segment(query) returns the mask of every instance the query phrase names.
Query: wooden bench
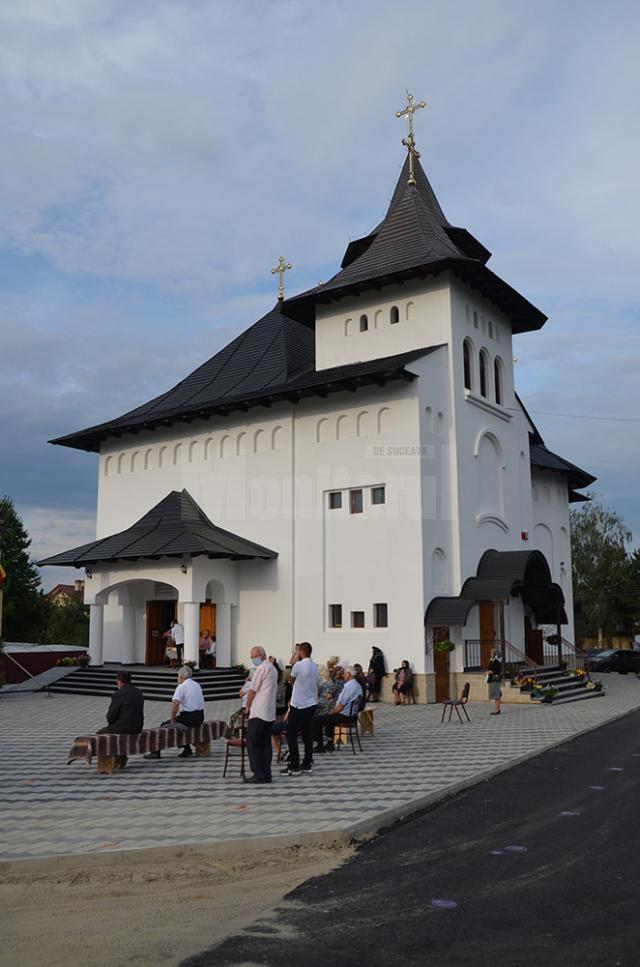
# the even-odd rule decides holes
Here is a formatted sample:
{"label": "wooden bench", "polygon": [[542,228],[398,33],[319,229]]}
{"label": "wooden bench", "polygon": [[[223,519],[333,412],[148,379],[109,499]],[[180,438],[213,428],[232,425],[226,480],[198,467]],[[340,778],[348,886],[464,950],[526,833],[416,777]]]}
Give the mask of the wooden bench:
{"label": "wooden bench", "polygon": [[103,774],[111,774],[123,767],[125,758],[133,755],[159,751],[172,748],[179,748],[192,743],[196,749],[196,756],[209,756],[211,741],[224,736],[227,722],[211,720],[193,728],[171,727],[148,729],[134,735],[107,733],[77,737],[74,741],[68,757],[68,765],[78,759],[84,759],[90,767],[93,756],[97,756],[97,772]]}

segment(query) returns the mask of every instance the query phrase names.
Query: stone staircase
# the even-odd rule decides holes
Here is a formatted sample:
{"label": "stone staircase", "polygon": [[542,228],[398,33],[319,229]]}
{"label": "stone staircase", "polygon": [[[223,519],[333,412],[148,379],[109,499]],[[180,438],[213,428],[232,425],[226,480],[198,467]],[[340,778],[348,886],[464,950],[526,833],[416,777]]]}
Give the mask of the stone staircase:
{"label": "stone staircase", "polygon": [[[48,686],[48,690],[56,694],[71,694],[110,697],[115,690],[115,678],[120,665],[105,666],[93,668],[79,668],[60,680]],[[132,684],[141,689],[147,701],[170,702],[177,684],[177,674],[175,669],[140,666],[127,666],[132,675]],[[214,701],[238,698],[238,693],[245,679],[245,675],[234,668],[219,668],[211,670],[195,670],[194,678],[202,688],[205,700],[209,702]]]}
{"label": "stone staircase", "polygon": [[[586,679],[574,676],[573,672],[557,666],[545,666],[544,670],[537,673],[537,682],[539,687],[554,687],[558,689],[558,693],[550,704],[553,706],[602,697],[607,693],[603,690],[599,691],[586,688]],[[523,674],[527,674],[526,665],[522,670]],[[530,699],[539,704],[541,699]]]}

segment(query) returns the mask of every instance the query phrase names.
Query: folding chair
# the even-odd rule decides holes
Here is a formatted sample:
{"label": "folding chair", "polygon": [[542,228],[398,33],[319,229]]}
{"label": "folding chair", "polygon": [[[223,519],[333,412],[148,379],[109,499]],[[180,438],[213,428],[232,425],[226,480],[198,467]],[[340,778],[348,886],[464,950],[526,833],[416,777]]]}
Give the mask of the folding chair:
{"label": "folding chair", "polygon": [[223,776],[225,779],[231,750],[237,750],[240,752],[240,775],[243,779],[245,775],[245,761],[247,746],[246,734],[247,730],[247,718],[246,711],[243,712],[239,720],[238,729],[238,736],[227,739]]}
{"label": "folding chair", "polygon": [[469,723],[471,722],[465,706],[469,700],[470,684],[468,681],[464,686],[463,690],[459,699],[448,699],[443,702],[443,709],[441,723],[444,722],[445,714],[447,707],[449,708],[449,723],[451,720],[453,711],[455,710],[458,716],[460,723],[464,725],[460,712],[460,707]]}

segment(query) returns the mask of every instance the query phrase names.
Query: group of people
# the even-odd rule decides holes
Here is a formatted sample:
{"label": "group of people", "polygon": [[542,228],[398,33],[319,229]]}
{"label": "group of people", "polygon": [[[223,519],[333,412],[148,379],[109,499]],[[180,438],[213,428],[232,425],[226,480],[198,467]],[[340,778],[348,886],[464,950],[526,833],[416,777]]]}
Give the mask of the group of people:
{"label": "group of people", "polygon": [[[163,635],[166,641],[165,656],[169,661],[172,667],[180,667],[183,661],[184,641],[184,626],[176,619],[172,619],[170,627]],[[216,668],[216,641],[209,629],[205,629],[200,632],[199,643],[199,667],[204,668]]]}
{"label": "group of people", "polygon": [[[98,734],[139,734],[144,728],[144,696],[141,690],[133,685],[130,672],[123,669],[116,674],[116,689],[107,712],[107,725],[98,730]],[[187,729],[201,725],[204,721],[204,697],[201,687],[192,677],[192,669],[188,666],[182,666],[178,672],[178,684],[172,697],[169,718],[161,724],[161,728]],[[186,743],[178,754],[178,758],[188,758],[193,754],[191,746]],[[161,755],[160,751],[144,754],[145,759],[159,759]],[[125,768],[127,760],[127,756],[119,756],[118,761],[119,768]]]}
{"label": "group of people", "polygon": [[[278,747],[281,734],[287,734],[288,762],[281,774],[294,777],[313,772],[313,755],[333,751],[335,729],[341,725],[351,723],[364,706],[369,685],[361,665],[349,665],[342,668],[336,659],[327,662],[326,678],[322,676],[317,664],[312,659],[312,646],[308,641],[296,644],[288,668],[288,682],[284,681],[278,663],[259,646],[254,646],[250,655],[254,670],[241,692],[247,720],[247,749],[252,775],[244,781],[253,784],[269,784],[272,780],[271,764],[274,744]],[[304,752],[301,762],[298,735],[302,740]],[[282,716],[278,722],[278,710]]]}

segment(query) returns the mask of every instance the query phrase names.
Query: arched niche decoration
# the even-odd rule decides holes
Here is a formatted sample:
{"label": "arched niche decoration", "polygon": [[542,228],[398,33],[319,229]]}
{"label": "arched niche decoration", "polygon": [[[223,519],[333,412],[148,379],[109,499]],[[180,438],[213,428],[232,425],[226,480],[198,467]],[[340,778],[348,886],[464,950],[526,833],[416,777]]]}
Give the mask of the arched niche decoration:
{"label": "arched niche decoration", "polygon": [[369,435],[371,431],[371,419],[369,411],[362,411],[357,415],[356,430],[357,437],[363,437]]}
{"label": "arched niche decoration", "polygon": [[445,594],[448,593],[448,571],[446,553],[442,548],[437,547],[433,550],[432,557],[432,574],[433,588],[435,593]]}
{"label": "arched niche decoration", "polygon": [[342,440],[346,439],[350,436],[349,431],[349,417],[345,414],[341,414],[336,421],[336,440]]}
{"label": "arched niche decoration", "polygon": [[504,471],[502,447],[498,439],[492,431],[485,429],[478,435],[474,449],[474,455],[476,459],[477,474],[478,516],[483,517],[494,515],[499,518],[503,518],[504,508]]}
{"label": "arched niche decoration", "polygon": [[278,424],[272,431],[271,440],[271,444],[272,450],[276,450],[282,448],[284,444],[284,430],[282,426]]}
{"label": "arched niche decoration", "polygon": [[379,409],[377,416],[377,433],[387,433],[391,428],[391,411],[389,407],[383,407]]}
{"label": "arched niche decoration", "polygon": [[316,442],[321,443],[327,442],[329,434],[329,421],[325,416],[324,418],[319,419],[316,426]]}

